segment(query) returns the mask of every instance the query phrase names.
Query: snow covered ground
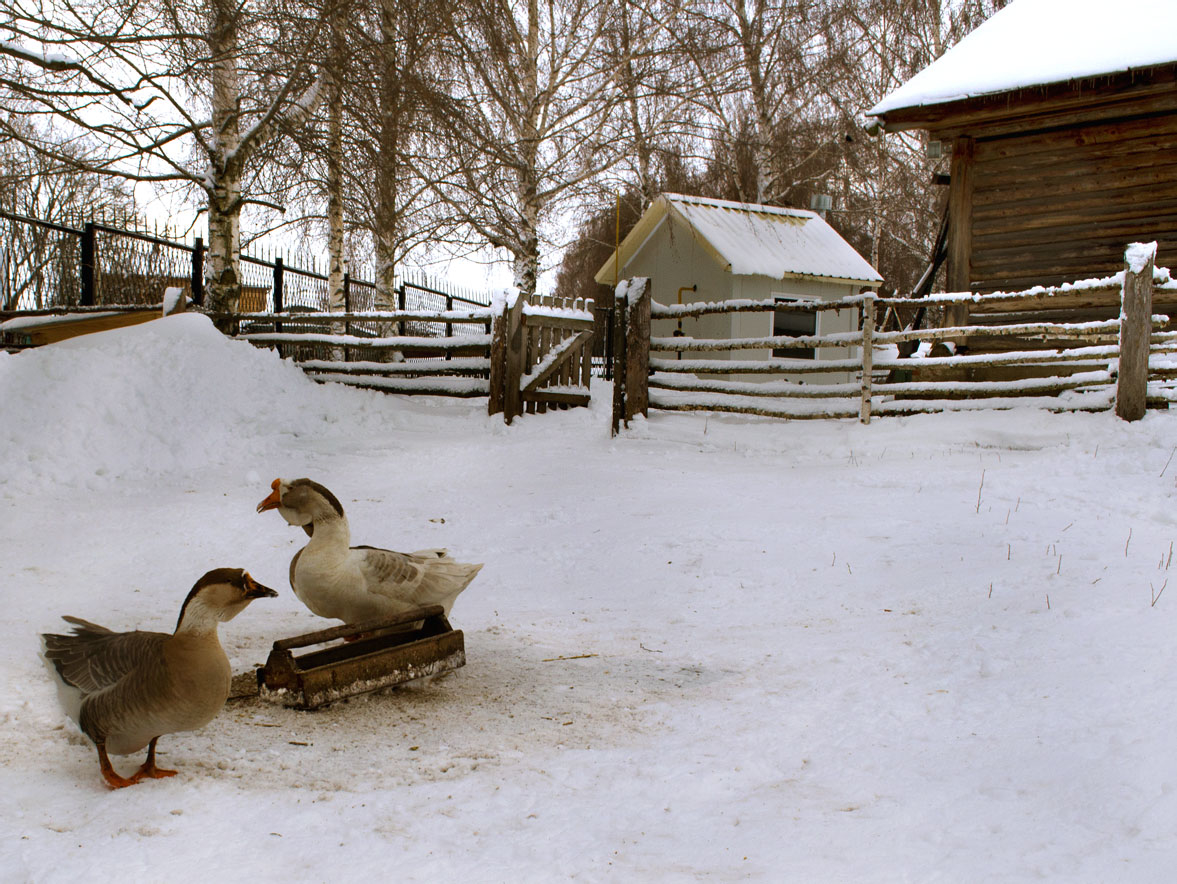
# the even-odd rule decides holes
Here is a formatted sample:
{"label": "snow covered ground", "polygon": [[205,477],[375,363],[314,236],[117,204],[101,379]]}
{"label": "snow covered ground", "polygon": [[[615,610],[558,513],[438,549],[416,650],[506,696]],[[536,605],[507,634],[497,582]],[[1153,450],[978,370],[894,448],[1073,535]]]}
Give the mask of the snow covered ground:
{"label": "snow covered ground", "polygon": [[[410,399],[313,384],[273,355],[221,338],[202,317],[180,316],[0,359],[0,668],[0,879],[7,881],[337,881],[362,877],[407,881],[1169,881],[1177,858],[1177,712],[1173,696],[1177,586],[1165,593],[1177,534],[1177,416],[1157,412],[1130,426],[1107,414],[969,413],[874,421],[789,422],[661,413],[610,440],[607,386],[596,387],[597,407],[500,423],[477,401]],[[273,640],[324,626],[289,592],[285,571],[303,533],[254,508],[276,476],[317,478],[347,507],[355,542],[405,548],[448,546],[458,558],[487,563],[450,618],[465,634],[468,666],[427,686],[370,695],[311,714],[240,700],[202,731],[162,738],[160,761],[181,775],[110,793],[102,783],[93,747],[64,720],[37,654],[39,632],[59,629],[67,612],[114,627],[170,630],[185,592],[209,567],[240,566],[280,591],[220,629],[236,672],[263,662]],[[114,759],[127,772],[142,759]]]}

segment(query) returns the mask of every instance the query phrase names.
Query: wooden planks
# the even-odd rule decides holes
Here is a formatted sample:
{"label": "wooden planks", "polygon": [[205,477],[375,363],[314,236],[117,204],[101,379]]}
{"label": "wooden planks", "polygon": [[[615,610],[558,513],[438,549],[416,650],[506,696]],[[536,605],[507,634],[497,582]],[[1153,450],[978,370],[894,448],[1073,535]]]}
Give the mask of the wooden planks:
{"label": "wooden planks", "polygon": [[1177,267],[1177,114],[1152,114],[1144,117],[1099,122],[976,140],[967,180],[953,186],[951,218],[966,214],[969,234],[967,283],[962,273],[950,287],[975,290],[1014,289],[1035,283],[1048,284],[1112,273],[1121,268],[1124,242],[1156,240],[1159,245],[1158,264]]}

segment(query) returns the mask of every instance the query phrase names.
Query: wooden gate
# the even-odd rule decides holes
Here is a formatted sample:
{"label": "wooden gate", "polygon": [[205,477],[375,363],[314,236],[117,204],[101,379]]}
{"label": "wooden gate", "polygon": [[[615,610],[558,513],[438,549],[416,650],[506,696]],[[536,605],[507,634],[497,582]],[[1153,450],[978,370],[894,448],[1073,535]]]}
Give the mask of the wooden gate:
{"label": "wooden gate", "polygon": [[530,300],[522,295],[504,308],[501,320],[496,322],[492,332],[488,414],[502,413],[507,423],[523,413],[545,413],[548,407],[587,406],[590,400],[591,359],[594,324],[592,301],[537,296]]}

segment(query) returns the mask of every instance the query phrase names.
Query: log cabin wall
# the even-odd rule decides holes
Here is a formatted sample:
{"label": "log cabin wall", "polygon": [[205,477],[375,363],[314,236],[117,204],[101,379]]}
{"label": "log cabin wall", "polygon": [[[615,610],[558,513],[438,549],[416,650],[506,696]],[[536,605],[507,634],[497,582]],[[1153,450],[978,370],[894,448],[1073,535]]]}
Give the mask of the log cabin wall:
{"label": "log cabin wall", "polygon": [[1036,87],[933,106],[902,108],[883,114],[888,131],[924,129],[953,153],[949,200],[948,287],[953,290],[1012,291],[1038,284],[1056,284],[1113,273],[1123,268],[1123,246],[1130,241],[1158,241],[1157,265],[1177,268],[1177,65],[1168,64],[1133,71]]}
{"label": "log cabin wall", "polygon": [[1177,115],[1167,114],[1142,119],[1108,122],[975,140],[972,173],[969,286],[973,291],[1018,290],[1037,284],[1054,284],[1113,273],[1123,268],[1124,244],[1136,240],[1158,240],[1157,265],[1177,268]]}

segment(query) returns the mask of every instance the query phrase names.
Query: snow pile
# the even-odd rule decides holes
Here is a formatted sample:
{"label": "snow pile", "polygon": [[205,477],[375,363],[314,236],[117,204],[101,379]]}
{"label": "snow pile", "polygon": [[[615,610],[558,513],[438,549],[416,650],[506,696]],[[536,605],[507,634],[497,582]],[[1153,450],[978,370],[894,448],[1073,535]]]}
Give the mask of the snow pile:
{"label": "snow pile", "polygon": [[1177,29],[1177,3],[1167,0],[1019,0],[1002,8],[933,63],[891,93],[867,113],[876,116],[901,108],[938,104],[993,93],[1152,66],[1177,61],[1177,46],[1171,37]]}
{"label": "snow pile", "polygon": [[293,364],[245,343],[225,339],[202,314],[182,314],[106,333],[85,336],[14,355],[0,353],[0,390],[4,391],[0,431],[0,494],[10,495],[51,482],[98,483],[137,474],[186,473],[206,465],[262,454],[284,435],[347,432],[340,419],[363,422],[380,402],[370,394],[326,392],[309,380]]}

